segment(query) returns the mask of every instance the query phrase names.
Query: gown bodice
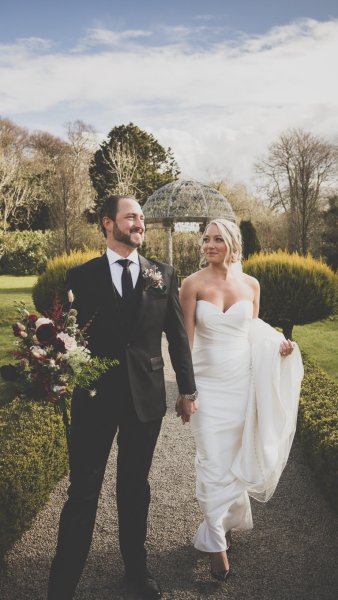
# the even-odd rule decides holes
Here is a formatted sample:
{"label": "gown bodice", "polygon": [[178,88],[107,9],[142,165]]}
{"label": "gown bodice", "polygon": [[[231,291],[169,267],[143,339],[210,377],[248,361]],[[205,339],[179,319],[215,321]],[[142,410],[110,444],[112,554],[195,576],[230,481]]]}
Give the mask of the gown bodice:
{"label": "gown bodice", "polygon": [[198,300],[196,310],[196,340],[194,340],[194,347],[203,344],[224,344],[227,337],[248,339],[249,329],[253,311],[253,303],[249,300],[240,300],[231,305],[227,310],[223,312],[214,303],[204,300]]}
{"label": "gown bodice", "polygon": [[223,312],[211,302],[203,300],[198,300],[196,310],[196,323],[192,356],[197,385],[201,376],[217,377],[225,371],[239,374],[239,369],[247,373],[250,366],[250,360],[251,356],[249,340],[250,325],[252,321],[253,305],[250,300],[240,300],[233,304],[227,311]]}

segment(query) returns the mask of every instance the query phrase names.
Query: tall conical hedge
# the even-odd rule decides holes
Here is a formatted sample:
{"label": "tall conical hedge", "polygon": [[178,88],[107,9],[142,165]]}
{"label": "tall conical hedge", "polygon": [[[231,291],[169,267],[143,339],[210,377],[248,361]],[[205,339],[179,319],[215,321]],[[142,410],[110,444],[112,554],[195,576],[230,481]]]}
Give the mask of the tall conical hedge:
{"label": "tall conical hedge", "polygon": [[70,268],[88,261],[100,255],[99,251],[76,251],[68,255],[64,254],[50,260],[47,264],[45,272],[39,276],[32,293],[35,306],[40,313],[44,314],[50,310],[55,303],[62,303],[64,300],[64,289],[67,272]]}

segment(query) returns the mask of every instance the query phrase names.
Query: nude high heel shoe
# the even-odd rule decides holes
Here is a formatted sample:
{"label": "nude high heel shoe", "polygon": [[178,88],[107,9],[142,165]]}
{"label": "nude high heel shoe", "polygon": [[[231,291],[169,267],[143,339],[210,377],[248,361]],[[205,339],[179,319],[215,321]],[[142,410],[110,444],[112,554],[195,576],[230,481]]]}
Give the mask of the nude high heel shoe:
{"label": "nude high heel shoe", "polygon": [[218,580],[225,582],[228,577],[230,573],[230,569],[225,569],[225,567],[224,567],[220,569],[218,565],[216,567],[215,562],[215,558],[218,556],[223,554],[223,552],[218,552],[220,553],[211,553],[209,554],[210,558],[210,572],[212,577]]}

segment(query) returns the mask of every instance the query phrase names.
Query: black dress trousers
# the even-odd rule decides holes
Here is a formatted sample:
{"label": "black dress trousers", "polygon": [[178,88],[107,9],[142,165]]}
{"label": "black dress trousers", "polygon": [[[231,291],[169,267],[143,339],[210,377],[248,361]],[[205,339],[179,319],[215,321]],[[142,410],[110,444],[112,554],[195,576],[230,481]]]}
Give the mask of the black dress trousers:
{"label": "black dress trousers", "polygon": [[[108,390],[105,384],[98,388],[98,394],[92,397],[81,389],[74,393],[72,404],[70,461],[70,485],[68,491],[68,497],[61,514],[56,554],[51,569],[48,590],[48,600],[72,600],[89,551],[95,522],[98,501],[109,453],[116,433],[118,448],[116,492],[119,524],[119,537],[120,547],[127,574],[134,577],[141,576],[146,567],[146,556],[145,543],[150,495],[148,476],[156,443],[161,427],[162,419],[144,423],[139,420],[134,409],[130,392],[125,358],[121,352],[120,366],[114,368],[114,382]],[[138,286],[135,288],[135,303],[137,300]],[[133,301],[128,306],[133,311]],[[129,318],[125,311],[125,319]]]}

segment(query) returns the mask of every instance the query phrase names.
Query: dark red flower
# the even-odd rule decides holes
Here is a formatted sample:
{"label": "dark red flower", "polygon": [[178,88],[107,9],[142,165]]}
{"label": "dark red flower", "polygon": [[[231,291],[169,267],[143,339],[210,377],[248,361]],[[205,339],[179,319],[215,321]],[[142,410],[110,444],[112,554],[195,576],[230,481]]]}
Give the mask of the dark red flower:
{"label": "dark red flower", "polygon": [[9,364],[10,365],[5,365],[1,366],[0,371],[1,375],[5,380],[10,381],[14,381],[18,378],[19,374],[19,372],[16,366]]}
{"label": "dark red flower", "polygon": [[27,316],[29,322],[35,323],[37,321],[38,317],[37,315],[33,314],[29,314],[28,318]]}
{"label": "dark red flower", "polygon": [[41,344],[51,344],[55,342],[57,332],[55,327],[53,323],[46,323],[48,324],[43,324],[39,326],[36,330],[36,336],[38,340]]}
{"label": "dark red flower", "polygon": [[65,353],[66,351],[65,345],[62,339],[58,337],[53,341],[53,345],[56,351],[61,353]]}
{"label": "dark red flower", "polygon": [[16,337],[18,337],[20,336],[22,331],[25,331],[25,326],[22,324],[18,322],[12,325],[13,332]]}

